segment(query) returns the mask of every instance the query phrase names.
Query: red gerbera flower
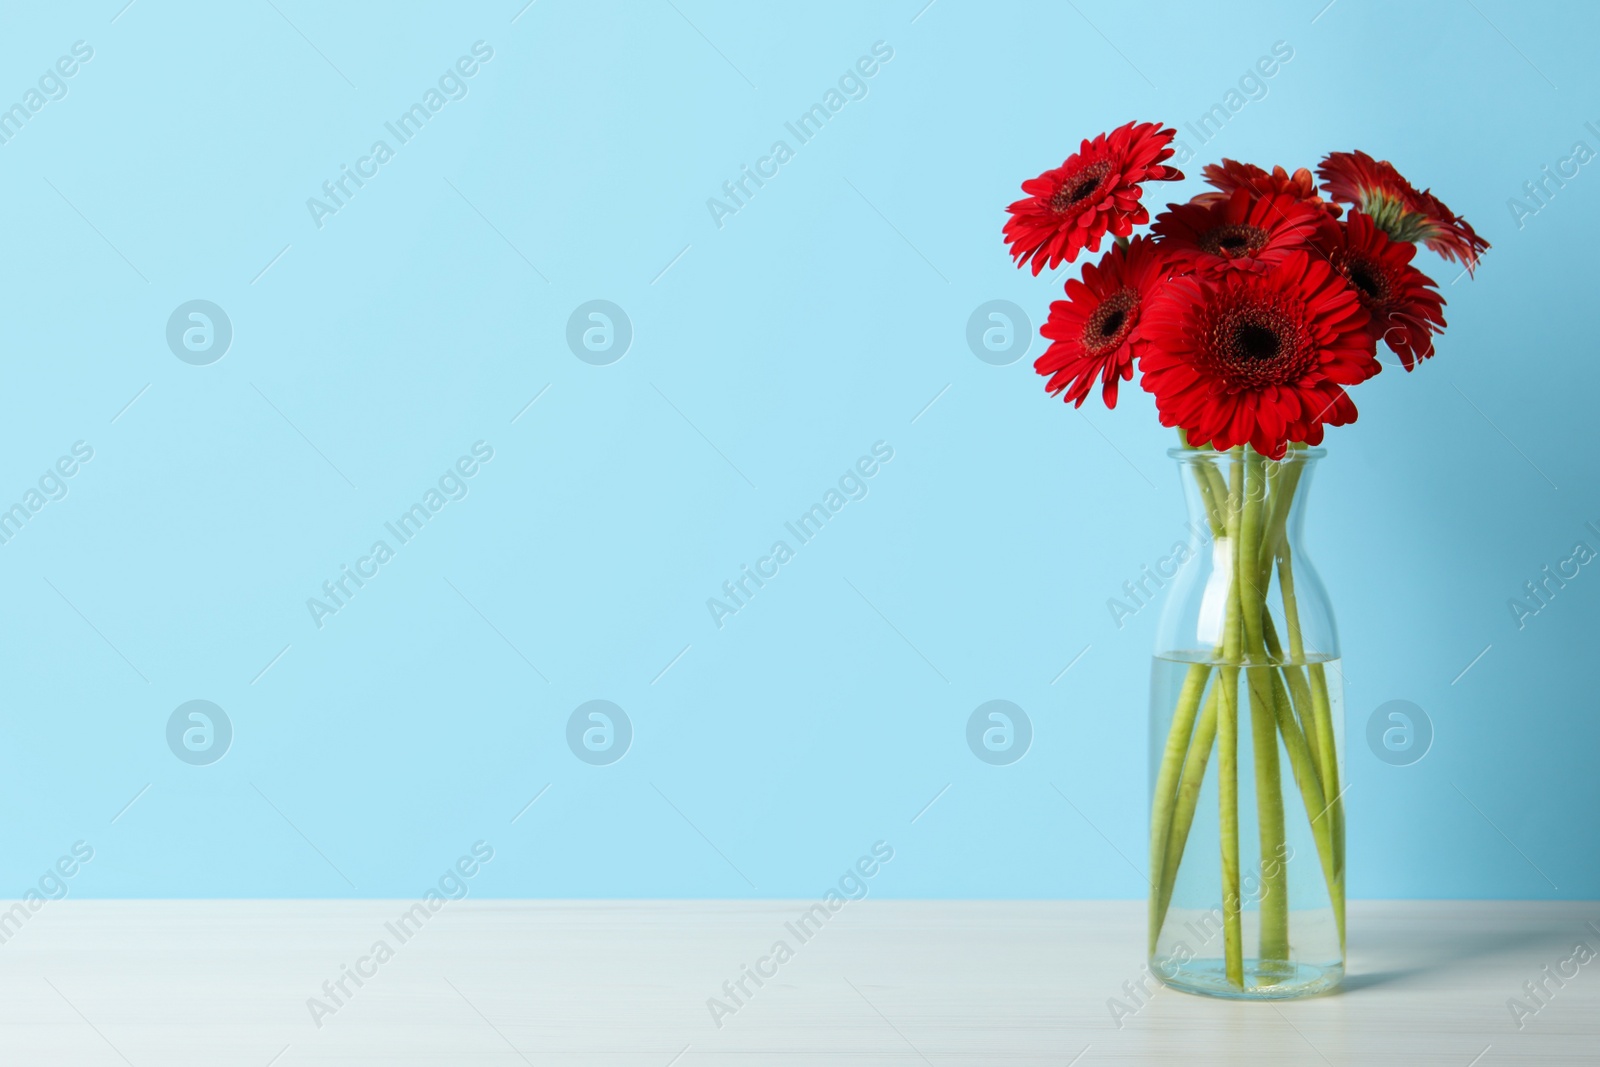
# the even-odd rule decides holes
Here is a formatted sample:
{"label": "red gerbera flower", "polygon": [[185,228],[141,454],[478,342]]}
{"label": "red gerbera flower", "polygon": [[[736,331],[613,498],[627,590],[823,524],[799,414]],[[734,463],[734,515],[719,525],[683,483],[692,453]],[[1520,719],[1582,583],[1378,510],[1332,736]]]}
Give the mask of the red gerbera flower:
{"label": "red gerbera flower", "polygon": [[1330,153],[1317,168],[1325,189],[1333,199],[1352,204],[1371,217],[1376,225],[1395,241],[1420,242],[1447,260],[1462,262],[1470,274],[1489,245],[1474,229],[1427,190],[1417,191],[1388,161],[1377,161],[1362,151]]}
{"label": "red gerbera flower", "polygon": [[1064,286],[1067,299],[1052,302],[1048,321],[1039,332],[1053,343],[1034,364],[1036,372],[1050,377],[1045,389],[1052,394],[1064,391],[1063,400],[1080,407],[1097,378],[1103,383],[1102,395],[1107,407],[1115,407],[1119,380],[1129,380],[1143,343],[1139,327],[1144,307],[1156,286],[1168,275],[1165,260],[1153,240],[1136,236],[1126,247],[1116,246],[1109,250],[1098,264],[1084,264],[1081,280],[1069,279]]}
{"label": "red gerbera flower", "polygon": [[1263,270],[1282,260],[1291,250],[1305,246],[1327,218],[1325,213],[1288,195],[1258,196],[1243,188],[1232,193],[1226,200],[1210,203],[1173,204],[1156,219],[1151,231],[1158,235],[1177,266],[1191,268],[1203,273]]}
{"label": "red gerbera flower", "polygon": [[1331,229],[1321,244],[1336,270],[1345,278],[1371,316],[1368,329],[1375,340],[1381,338],[1399,357],[1407,372],[1418,362],[1434,355],[1432,335],[1446,326],[1442,311],[1445,302],[1437,291],[1435,282],[1410,264],[1417,250],[1414,244],[1391,240],[1366,214],[1352,210],[1346,223]]}
{"label": "red gerbera flower", "polygon": [[1206,181],[1221,191],[1202,193],[1194,197],[1192,202],[1208,204],[1224,201],[1236,190],[1245,189],[1258,196],[1289,195],[1298,200],[1323,208],[1336,220],[1344,210],[1337,204],[1322,198],[1317,189],[1315,177],[1308,168],[1300,168],[1290,174],[1282,166],[1274,166],[1270,173],[1255,165],[1224,158],[1220,164],[1209,164],[1202,168]]}
{"label": "red gerbera flower", "polygon": [[1128,123],[1109,133],[1082,142],[1079,150],[1060,166],[1022,184],[1027,197],[1010,204],[1003,234],[1019,267],[1031,259],[1033,275],[1075,258],[1082,248],[1098,252],[1103,235],[1129,236],[1133,226],[1149,221],[1148,211],[1140,204],[1141,182],[1180,180],[1184,175],[1162,162],[1175,153],[1168,145],[1177,131],[1151,123]]}
{"label": "red gerbera flower", "polygon": [[1190,443],[1224,450],[1248,443],[1263,455],[1280,459],[1290,442],[1321,443],[1324,424],[1341,425],[1355,420],[1357,412],[1341,385],[1357,384],[1381,370],[1367,329],[1368,315],[1355,293],[1322,257],[1294,250],[1264,274],[1234,273],[1218,277],[1184,276],[1169,282],[1144,316],[1142,332],[1147,342],[1141,358],[1142,387],[1154,394],[1162,425],[1182,427]]}

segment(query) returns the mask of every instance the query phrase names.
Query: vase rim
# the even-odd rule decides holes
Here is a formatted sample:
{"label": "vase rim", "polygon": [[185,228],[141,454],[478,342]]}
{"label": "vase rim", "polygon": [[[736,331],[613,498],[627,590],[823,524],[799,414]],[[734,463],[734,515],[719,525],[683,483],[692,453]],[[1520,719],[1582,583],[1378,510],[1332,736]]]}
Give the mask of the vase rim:
{"label": "vase rim", "polygon": [[[1168,449],[1166,454],[1171,458],[1179,460],[1224,459],[1231,455],[1231,451],[1219,451],[1209,448],[1195,448],[1173,447]],[[1291,460],[1315,460],[1323,458],[1328,454],[1324,447],[1307,447],[1309,448],[1290,449],[1281,460],[1270,462],[1287,462]]]}

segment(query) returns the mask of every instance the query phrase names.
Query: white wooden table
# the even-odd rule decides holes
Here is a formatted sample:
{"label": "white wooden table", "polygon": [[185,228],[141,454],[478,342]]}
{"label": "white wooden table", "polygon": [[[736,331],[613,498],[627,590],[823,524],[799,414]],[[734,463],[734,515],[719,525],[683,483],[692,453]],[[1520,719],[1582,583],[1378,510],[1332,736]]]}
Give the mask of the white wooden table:
{"label": "white wooden table", "polygon": [[[811,902],[449,902],[403,941],[388,928],[411,902],[51,902],[0,943],[0,1064],[183,1067],[618,1065],[637,1067],[968,1064],[1403,1065],[1600,1064],[1600,959],[1557,984],[1549,980],[1581,940],[1600,952],[1600,903],[1352,902],[1350,909],[1351,975],[1342,994],[1288,1003],[1223,1003],[1160,989],[1117,1027],[1108,1002],[1137,1006],[1123,986],[1140,977],[1144,906],[1136,902],[853,902],[804,942],[787,928]],[[782,938],[794,957],[760,965],[771,974],[716,1026],[707,999],[735,1006],[722,984],[738,980]],[[1542,977],[1551,993],[1519,1029],[1506,1002]],[[322,991],[382,938],[394,956],[362,963],[363,985],[345,977],[338,1005]],[[315,995],[331,1010],[315,1024],[307,1000]]]}

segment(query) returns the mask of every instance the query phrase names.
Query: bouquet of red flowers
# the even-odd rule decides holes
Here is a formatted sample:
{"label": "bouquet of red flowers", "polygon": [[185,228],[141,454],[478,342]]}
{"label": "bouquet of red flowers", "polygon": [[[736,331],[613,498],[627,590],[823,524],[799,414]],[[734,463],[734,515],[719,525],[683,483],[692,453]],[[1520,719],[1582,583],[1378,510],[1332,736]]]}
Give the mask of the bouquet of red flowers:
{"label": "bouquet of red flowers", "polygon": [[[1169,163],[1175,129],[1131,122],[1081,145],[1062,165],[1024,183],[1003,231],[1014,258],[1036,274],[1099,248],[1109,232],[1115,245],[1067,283],[1041,331],[1051,344],[1035,364],[1051,392],[1080,407],[1097,382],[1108,407],[1137,369],[1164,426],[1178,427],[1192,522],[1212,535],[1211,552],[1185,553],[1163,613],[1152,681],[1150,968],[1177,988],[1230,997],[1286,997],[1330,989],[1342,979],[1344,964],[1343,698],[1337,632],[1318,581],[1299,547],[1300,500],[1326,426],[1351,423],[1358,415],[1346,389],[1379,374],[1378,345],[1388,346],[1408,373],[1431,356],[1445,321],[1437,284],[1412,264],[1418,242],[1472,272],[1489,244],[1429,191],[1415,189],[1392,165],[1358,151],[1329,153],[1313,174],[1223,160],[1203,170],[1212,190],[1156,216],[1149,235],[1131,236],[1149,218],[1141,184],[1183,178]],[[1217,814],[1199,837],[1215,839],[1215,849],[1187,848],[1203,795]],[[1240,791],[1240,763],[1254,763],[1254,797]],[[1203,949],[1218,934],[1221,953]]]}
{"label": "bouquet of red flowers", "polygon": [[1417,241],[1472,271],[1489,245],[1429,191],[1415,189],[1392,165],[1358,151],[1330,153],[1318,167],[1326,200],[1307,169],[1270,171],[1230,160],[1203,168],[1215,189],[1157,215],[1148,237],[1131,237],[1134,227],[1151,221],[1142,200],[1142,182],[1180,180],[1184,175],[1168,164],[1175,129],[1131,122],[1082,144],[1062,165],[1022,184],[1026,197],[1010,205],[1004,235],[1019,266],[1029,263],[1034,274],[1098,249],[1108,232],[1116,245],[1065,286],[1066,299],[1053,302],[1042,333],[1052,344],[1034,364],[1050,391],[1079,406],[1098,379],[1106,405],[1115,406],[1119,381],[1131,380],[1137,364],[1141,385],[1154,395],[1162,424],[1179,428],[1190,445],[1226,450],[1246,443],[1266,457],[1281,458],[1290,443],[1320,444],[1324,425],[1344,425],[1357,417],[1346,388],[1378,374],[1377,344],[1388,345],[1408,372],[1433,354],[1433,336],[1445,327],[1438,285],[1412,264]]}

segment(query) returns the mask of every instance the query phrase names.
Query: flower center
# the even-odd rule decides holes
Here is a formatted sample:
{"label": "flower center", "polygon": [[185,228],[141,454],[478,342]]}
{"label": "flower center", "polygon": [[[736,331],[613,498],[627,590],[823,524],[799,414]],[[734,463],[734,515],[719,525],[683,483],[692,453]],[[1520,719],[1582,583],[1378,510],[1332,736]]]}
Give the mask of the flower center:
{"label": "flower center", "polygon": [[1342,274],[1357,291],[1363,302],[1370,308],[1382,305],[1390,295],[1391,290],[1386,272],[1378,266],[1363,258],[1345,258],[1339,265]]}
{"label": "flower center", "polygon": [[1234,349],[1242,358],[1253,361],[1266,360],[1276,356],[1280,349],[1279,337],[1273,330],[1265,326],[1252,323],[1245,323],[1236,327],[1233,340]]}
{"label": "flower center", "polygon": [[1268,232],[1260,227],[1243,224],[1227,224],[1212,229],[1201,235],[1198,243],[1203,250],[1213,255],[1229,259],[1251,256],[1268,242]]}
{"label": "flower center", "polygon": [[1054,212],[1063,213],[1069,211],[1095,192],[1110,169],[1109,162],[1102,161],[1086,167],[1065,181],[1061,187],[1050,199],[1049,205]]}
{"label": "flower center", "polygon": [[1302,326],[1303,315],[1295,308],[1271,299],[1247,300],[1218,310],[1201,329],[1211,340],[1206,346],[1204,361],[1210,372],[1220,378],[1227,392],[1250,391],[1297,381],[1316,365],[1315,345]]}
{"label": "flower center", "polygon": [[1130,288],[1123,288],[1105,298],[1086,321],[1081,339],[1084,348],[1090,355],[1098,355],[1121,346],[1136,324],[1139,300],[1137,292]]}

